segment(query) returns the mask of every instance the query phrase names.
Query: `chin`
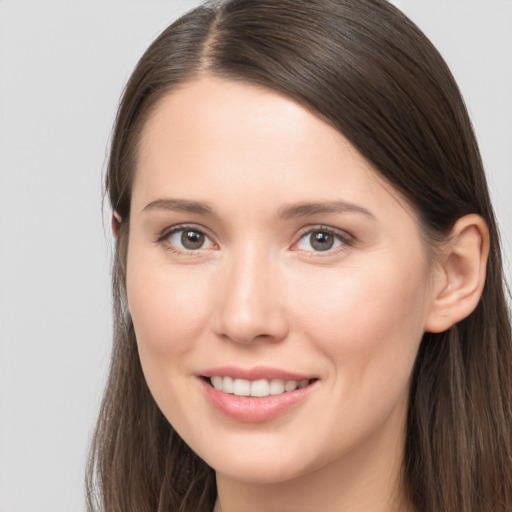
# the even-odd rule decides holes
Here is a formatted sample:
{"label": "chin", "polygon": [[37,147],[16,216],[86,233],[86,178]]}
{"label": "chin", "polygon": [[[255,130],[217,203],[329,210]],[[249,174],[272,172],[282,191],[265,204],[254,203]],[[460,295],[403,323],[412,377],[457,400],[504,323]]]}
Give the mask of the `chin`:
{"label": "chin", "polygon": [[293,480],[310,472],[312,470],[302,466],[298,466],[296,462],[279,461],[277,464],[275,460],[257,460],[244,458],[244,460],[234,460],[228,459],[221,461],[213,466],[216,473],[230,479],[252,484],[257,484],[266,485],[277,484]]}
{"label": "chin", "polygon": [[331,462],[333,457],[332,452],[321,454],[324,450],[317,447],[315,453],[313,453],[315,447],[310,444],[308,452],[304,448],[304,443],[298,440],[270,438],[253,434],[252,440],[247,436],[235,440],[230,444],[218,442],[214,447],[197,446],[196,453],[220,475],[230,479],[253,484],[276,484],[290,481],[310,473]]}

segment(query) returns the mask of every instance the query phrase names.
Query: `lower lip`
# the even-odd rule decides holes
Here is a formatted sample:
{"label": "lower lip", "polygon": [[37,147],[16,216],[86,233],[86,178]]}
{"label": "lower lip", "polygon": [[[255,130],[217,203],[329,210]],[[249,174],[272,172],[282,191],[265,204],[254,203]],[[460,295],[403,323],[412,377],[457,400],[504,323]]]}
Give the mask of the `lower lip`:
{"label": "lower lip", "polygon": [[247,397],[224,393],[216,389],[203,379],[200,379],[202,385],[205,393],[215,408],[224,415],[240,422],[247,423],[262,423],[273,419],[285,413],[298,404],[303,401],[315,385],[316,381],[303,388],[277,395],[272,395],[265,397]]}

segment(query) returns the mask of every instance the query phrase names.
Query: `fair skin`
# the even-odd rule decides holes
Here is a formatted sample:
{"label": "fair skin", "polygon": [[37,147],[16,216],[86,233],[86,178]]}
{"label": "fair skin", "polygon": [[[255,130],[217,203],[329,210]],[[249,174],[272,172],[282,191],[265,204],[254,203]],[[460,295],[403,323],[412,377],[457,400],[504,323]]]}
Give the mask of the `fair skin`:
{"label": "fair skin", "polygon": [[[485,225],[475,214],[457,222],[450,238],[433,262],[413,209],[336,130],[290,99],[256,86],[201,77],[164,96],[144,127],[132,192],[127,269],[127,294],[145,377],[159,408],[190,447],[216,471],[221,512],[392,511],[402,499],[400,474],[410,378],[419,343],[425,330],[442,331],[468,314],[478,302],[485,275],[485,259],[488,248]],[[262,381],[267,396],[272,382],[302,380],[301,388],[265,397],[235,396],[221,377],[231,376],[247,381]],[[212,376],[223,384],[216,391],[210,384]]]}

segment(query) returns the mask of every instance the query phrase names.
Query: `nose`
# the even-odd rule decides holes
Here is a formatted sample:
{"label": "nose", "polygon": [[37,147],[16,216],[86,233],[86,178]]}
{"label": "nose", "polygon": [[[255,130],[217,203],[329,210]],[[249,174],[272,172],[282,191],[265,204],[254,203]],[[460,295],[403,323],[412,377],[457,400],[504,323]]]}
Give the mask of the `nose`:
{"label": "nose", "polygon": [[237,343],[266,342],[275,342],[283,340],[287,335],[289,327],[283,299],[284,292],[281,285],[283,281],[282,274],[279,270],[278,263],[274,262],[268,257],[256,249],[245,251],[228,259],[222,273],[222,278],[218,292],[218,301],[214,318],[215,330],[219,336]]}

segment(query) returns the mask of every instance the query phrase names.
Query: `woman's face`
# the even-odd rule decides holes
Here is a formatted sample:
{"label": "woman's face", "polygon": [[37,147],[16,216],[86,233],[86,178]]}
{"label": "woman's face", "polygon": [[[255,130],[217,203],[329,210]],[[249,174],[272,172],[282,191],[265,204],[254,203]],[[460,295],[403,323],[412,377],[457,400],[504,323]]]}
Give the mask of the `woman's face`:
{"label": "woman's face", "polygon": [[132,195],[127,268],[127,289],[142,365],[150,390],[165,416],[190,447],[222,476],[257,482],[283,482],[330,466],[352,470],[366,464],[381,465],[384,472],[400,457],[411,372],[430,309],[432,271],[415,213],[341,134],[292,100],[251,85],[203,78],[189,83],[162,99],[143,130]]}

